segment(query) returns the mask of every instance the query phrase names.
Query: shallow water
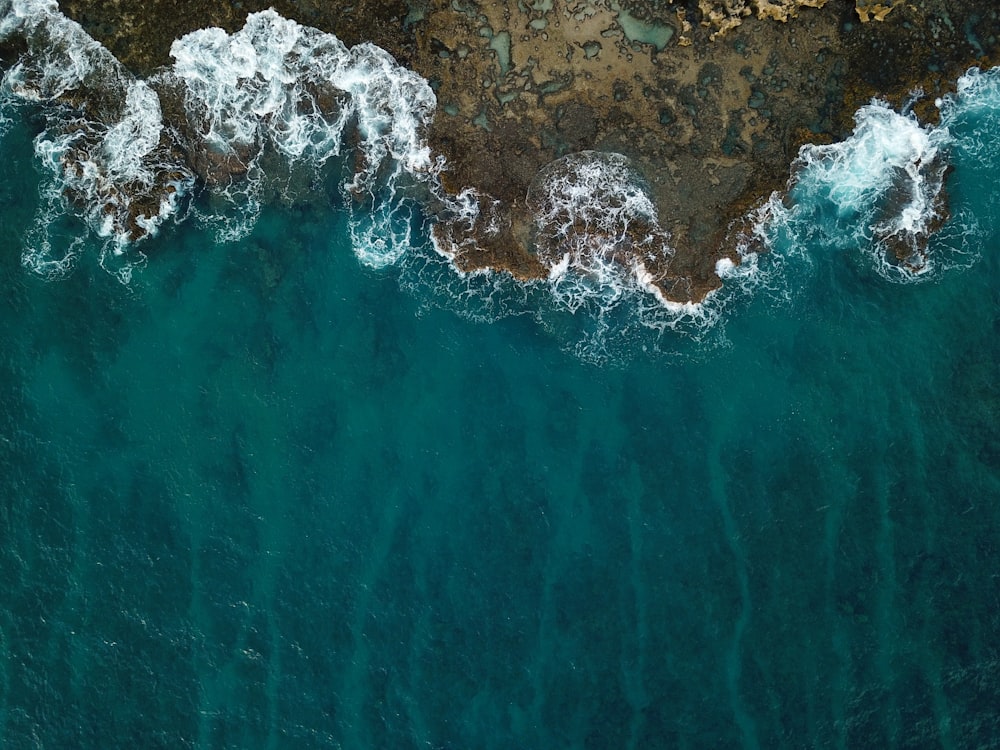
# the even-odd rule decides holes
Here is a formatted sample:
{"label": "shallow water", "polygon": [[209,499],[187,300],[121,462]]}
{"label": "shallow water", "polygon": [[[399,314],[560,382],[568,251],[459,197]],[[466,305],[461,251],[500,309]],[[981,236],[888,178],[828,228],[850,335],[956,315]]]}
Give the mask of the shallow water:
{"label": "shallow water", "polygon": [[211,227],[190,218],[129,251],[149,256],[127,286],[99,266],[101,242],[71,217],[56,228],[83,242],[73,272],[52,281],[21,266],[47,176],[31,153],[38,121],[15,111],[3,141],[7,177],[0,189],[0,581],[0,736],[9,748],[226,747],[459,748],[990,747],[1000,735],[1000,544],[1000,425],[997,190],[993,179],[1000,101],[989,89],[950,119],[952,220],[931,249],[935,270],[910,285],[886,277],[864,230],[865,209],[849,210],[804,180],[746,292],[731,297],[711,326],[660,332],[628,319],[651,300],[568,312],[546,289],[481,277],[462,280],[419,238],[401,263],[377,270],[360,263],[351,246],[359,217],[320,203],[265,206],[247,238],[220,245]]}

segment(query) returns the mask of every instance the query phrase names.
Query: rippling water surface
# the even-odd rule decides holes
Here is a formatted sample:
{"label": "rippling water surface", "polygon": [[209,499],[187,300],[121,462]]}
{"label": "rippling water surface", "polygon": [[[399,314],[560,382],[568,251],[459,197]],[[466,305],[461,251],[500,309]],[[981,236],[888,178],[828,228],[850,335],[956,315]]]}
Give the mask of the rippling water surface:
{"label": "rippling water surface", "polygon": [[[201,217],[218,207],[196,190],[180,223],[166,222],[156,236],[126,250],[130,282],[100,267],[106,243],[79,208],[52,215],[51,170],[35,153],[44,105],[6,105],[0,220],[0,739],[9,748],[611,748],[992,747],[1000,734],[1000,344],[996,163],[1000,154],[1000,83],[988,73],[968,75],[936,132],[878,105],[862,111],[852,141],[804,153],[797,186],[760,227],[770,251],[719,271],[733,288],[705,311],[664,314],[654,294],[613,289],[581,274],[572,306],[543,283],[525,287],[496,276],[461,277],[434,251],[417,211],[393,209],[372,220],[345,208],[335,185],[317,199],[261,200],[260,216],[233,242]],[[921,221],[904,209],[931,205],[936,151],[955,168],[946,177],[952,217],[916,263],[899,265],[885,253],[886,222]],[[41,217],[53,242],[74,251],[73,269],[55,278],[29,269]],[[366,263],[357,242],[405,237],[406,249],[391,265]]]}

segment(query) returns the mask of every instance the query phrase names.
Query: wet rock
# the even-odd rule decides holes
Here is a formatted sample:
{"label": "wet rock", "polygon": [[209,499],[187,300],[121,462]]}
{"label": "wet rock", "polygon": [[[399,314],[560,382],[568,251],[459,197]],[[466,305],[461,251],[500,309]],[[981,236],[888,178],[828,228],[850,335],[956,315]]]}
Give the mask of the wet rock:
{"label": "wet rock", "polygon": [[[309,0],[243,0],[240,8],[227,2],[62,0],[61,8],[80,21],[134,71],[145,72],[168,63],[170,41],[188,31],[210,25],[238,29],[247,13],[273,5],[279,13],[336,34],[347,44],[373,41],[431,82],[438,99],[438,112],[427,136],[434,153],[445,156],[444,186],[455,193],[472,186],[482,197],[482,217],[471,227],[440,227],[441,242],[454,249],[461,268],[500,267],[528,279],[546,273],[530,248],[533,220],[525,204],[530,185],[545,166],[571,153],[597,149],[624,154],[646,181],[659,226],[671,236],[671,274],[688,274],[682,296],[703,293],[719,283],[713,269],[718,258],[731,256],[739,219],[745,211],[787,183],[789,165],[802,143],[836,140],[851,132],[853,111],[876,95],[900,106],[917,85],[927,94],[913,109],[921,117],[934,118],[934,102],[970,64],[997,62],[997,10],[986,0],[830,3],[825,0],[700,0],[696,3],[646,0],[567,0],[555,3],[371,0],[343,4]],[[238,179],[239,160],[205,155],[194,165],[202,180]],[[675,30],[654,44],[637,40],[632,22]]]}

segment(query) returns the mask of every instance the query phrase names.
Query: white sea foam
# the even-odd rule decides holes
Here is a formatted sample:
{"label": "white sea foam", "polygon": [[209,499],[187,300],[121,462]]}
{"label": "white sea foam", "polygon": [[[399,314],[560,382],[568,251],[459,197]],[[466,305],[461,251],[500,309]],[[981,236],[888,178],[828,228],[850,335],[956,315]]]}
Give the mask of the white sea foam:
{"label": "white sea foam", "polygon": [[57,244],[51,226],[66,212],[76,212],[98,236],[106,238],[103,255],[121,255],[128,244],[155,233],[163,222],[177,213],[181,196],[189,190],[194,179],[164,138],[160,106],[156,93],[144,82],[133,78],[108,50],[91,38],[79,25],[62,15],[52,0],[13,0],[0,7],[0,39],[22,38],[28,51],[4,74],[0,90],[4,101],[40,106],[47,126],[34,140],[35,154],[51,178],[42,186],[42,206],[24,256],[25,264],[46,275],[69,268],[81,244],[75,240]]}
{"label": "white sea foam", "polygon": [[946,151],[951,140],[947,127],[924,127],[912,115],[898,113],[882,102],[875,101],[856,112],[853,135],[841,142],[827,145],[805,145],[793,165],[790,209],[779,202],[771,206],[769,220],[797,227],[792,233],[819,246],[853,246],[867,254],[876,271],[891,281],[908,282],[928,278],[936,268],[934,256],[926,251],[932,230],[944,219],[943,187],[947,166]]}
{"label": "white sea foam", "polygon": [[941,123],[948,128],[953,138],[952,148],[958,160],[962,160],[967,167],[981,166],[992,171],[1000,157],[1000,141],[994,136],[1000,129],[1000,67],[984,71],[973,67],[957,80],[955,93],[937,101],[941,114]]}
{"label": "white sea foam", "polygon": [[30,101],[50,102],[78,89],[88,76],[100,69],[107,68],[110,73],[116,73],[117,62],[110,53],[94,40],[78,25],[61,14],[55,0],[10,0],[0,6],[0,40],[23,37],[29,52],[4,75],[4,88],[22,99]]}
{"label": "white sea foam", "polygon": [[548,270],[548,279],[554,293],[570,309],[574,311],[596,298],[602,306],[613,305],[626,294],[640,291],[662,297],[650,268],[665,265],[673,254],[668,235],[659,225],[655,207],[646,192],[640,176],[621,154],[585,151],[562,157],[541,169],[528,192],[527,202],[534,219],[534,245],[539,258]]}
{"label": "white sea foam", "polygon": [[664,290],[671,284],[670,263],[674,253],[668,232],[660,226],[656,210],[642,178],[623,155],[587,151],[563,157],[541,171],[529,191],[528,204],[535,217],[534,242],[539,257],[548,270],[547,285],[557,305],[574,314],[583,310],[596,323],[590,326],[575,350],[586,358],[604,358],[619,348],[614,339],[645,341],[640,346],[650,348],[645,331],[652,331],[661,338],[667,332],[681,332],[696,339],[706,339],[734,298],[746,296],[760,281],[758,257],[748,243],[734,249],[733,258],[720,261],[715,270],[724,285],[697,301],[676,301]]}
{"label": "white sea foam", "polygon": [[[869,253],[876,271],[898,282],[924,278],[948,262],[926,239],[940,219],[947,150],[996,155],[993,142],[950,136],[970,118],[1000,117],[1000,90],[997,75],[971,71],[959,81],[958,93],[941,101],[942,125],[931,129],[877,101],[859,110],[853,135],[842,143],[801,149],[787,203],[775,196],[748,218],[748,241],[715,265],[724,286],[700,302],[676,303],[664,291],[673,251],[642,178],[623,155],[587,151],[560,158],[539,172],[526,198],[533,217],[532,240],[548,278],[523,284],[497,272],[458,273],[450,263],[478,236],[498,236],[505,228],[496,201],[469,188],[455,196],[444,191],[437,177],[446,164],[433,158],[423,136],[434,114],[435,98],[428,82],[370,43],[348,48],[334,36],[280,17],[274,10],[249,15],[245,27],[234,34],[210,28],[186,35],[171,46],[174,64],[147,81],[137,80],[79,26],[61,15],[54,0],[0,0],[0,39],[22,38],[28,51],[3,75],[2,99],[41,109],[47,125],[35,141],[35,152],[51,178],[44,187],[37,226],[29,235],[26,263],[43,273],[59,273],[69,266],[84,244],[64,222],[66,214],[78,215],[106,242],[103,262],[125,279],[142,256],[127,248],[176,216],[198,173],[207,193],[192,211],[216,228],[219,240],[244,237],[270,194],[309,191],[331,179],[349,211],[349,228],[357,257],[367,266],[408,265],[440,281],[447,267],[447,289],[478,318],[532,312],[550,329],[574,330],[580,354],[598,359],[636,331],[683,330],[699,338],[712,328],[732,299],[763,287],[788,290],[786,261],[806,246],[853,246]],[[433,234],[435,253],[411,252],[421,220],[420,206],[459,231]],[[183,146],[195,172],[180,163],[176,144]],[[778,233],[793,247],[773,252]],[[757,255],[760,243],[772,245],[772,253]]]}
{"label": "white sea foam", "polygon": [[[697,341],[696,350],[725,341],[720,322],[724,311],[737,299],[746,299],[764,276],[758,256],[749,243],[734,249],[731,259],[719,264],[718,273],[726,284],[697,302],[675,302],[666,295],[651,268],[665,276],[673,251],[640,175],[620,153],[581,152],[555,161],[539,173],[529,191],[527,205],[534,219],[533,245],[548,275],[542,279],[516,282],[509,274],[486,271],[444,273],[442,261],[414,254],[404,265],[404,286],[420,291],[422,298],[453,301],[447,305],[479,321],[512,315],[529,314],[578,357],[595,362],[624,361],[639,352],[692,353],[691,340]],[[468,226],[488,235],[502,231],[489,203],[474,195],[480,209],[468,212]],[[436,256],[451,261],[472,239],[459,232],[434,234]]]}
{"label": "white sea foam", "polygon": [[[193,213],[216,228],[218,240],[237,240],[251,229],[269,188],[268,175],[283,160],[286,172],[300,164],[317,171],[352,139],[358,156],[342,188],[358,257],[367,265],[380,266],[396,261],[409,245],[414,209],[408,194],[415,183],[437,193],[435,177],[441,165],[433,160],[422,134],[436,107],[434,95],[424,78],[398,65],[386,51],[367,43],[349,49],[333,36],[283,18],[273,11],[250,14],[243,30],[231,35],[219,29],[204,29],[183,37],[172,45],[173,67],[147,82],[134,79],[106,49],[59,12],[54,0],[6,0],[0,4],[0,39],[23,38],[29,51],[3,75],[4,100],[41,105],[48,125],[35,141],[36,155],[52,176],[44,187],[37,238],[50,237],[44,226],[71,209],[80,215],[98,236],[107,238],[106,255],[122,255],[130,244],[156,232],[166,219],[178,215],[181,198],[193,188],[194,176],[170,148],[179,139],[210,193]],[[71,254],[59,256],[58,241],[37,239],[25,254],[28,265],[49,271],[70,266]],[[159,96],[181,97],[187,119],[164,127]],[[469,201],[445,200],[467,212],[474,209]]]}
{"label": "white sea foam", "polygon": [[239,218],[224,222],[225,239],[234,239],[251,228],[259,209],[266,154],[272,149],[290,162],[305,163],[316,169],[342,152],[350,129],[356,136],[357,160],[351,177],[342,186],[347,205],[352,208],[351,230],[358,258],[367,265],[380,266],[395,262],[409,244],[409,208],[401,206],[406,181],[432,181],[438,169],[422,136],[437,102],[426,80],[397,64],[387,52],[370,43],[348,48],[333,35],[290,21],[271,10],[249,15],[243,29],[231,35],[220,29],[205,29],[186,35],[172,44],[173,68],[157,80],[165,88],[180,91],[189,120],[184,133],[189,150],[212,154],[201,174],[218,195],[226,197]]}
{"label": "white sea foam", "polygon": [[[339,184],[356,256],[366,265],[377,267],[399,262],[411,248],[421,219],[418,205],[430,203],[437,220],[471,231],[454,233],[457,242],[471,242],[474,233],[496,234],[503,228],[496,201],[470,188],[451,196],[437,180],[444,161],[433,159],[423,136],[436,108],[434,94],[426,80],[397,64],[386,51],[367,43],[349,49],[335,37],[284,18],[272,11],[250,14],[243,29],[230,35],[221,29],[203,29],[177,40],[170,49],[175,63],[147,81],[136,80],[77,24],[63,17],[52,0],[9,0],[0,6],[0,34],[24,37],[30,52],[4,75],[4,90],[9,99],[42,104],[50,124],[36,140],[36,154],[54,178],[45,186],[38,228],[32,233],[27,257],[37,270],[51,274],[69,267],[83,243],[59,240],[73,234],[60,220],[71,204],[97,235],[108,238],[104,262],[126,279],[132,268],[122,257],[144,258],[127,247],[178,214],[181,199],[193,186],[192,172],[170,158],[180,144],[207,193],[190,211],[215,229],[218,240],[236,240],[250,231],[265,200],[296,182],[288,175],[302,169],[326,180],[338,166],[349,174]],[[673,251],[638,174],[621,155],[586,152],[561,159],[542,171],[528,199],[535,214],[535,238],[550,273],[545,281],[520,284],[501,273],[454,274],[467,299],[488,292],[490,302],[475,303],[484,310],[515,310],[517,304],[496,303],[499,288],[508,296],[550,300],[552,311],[592,313],[599,322],[589,338],[609,335],[606,322],[626,309],[636,312],[638,325],[658,330],[688,325],[700,328],[716,319],[711,304],[670,302],[658,283]],[[461,248],[436,242],[441,257],[452,260]],[[161,101],[167,103],[172,120],[164,126]],[[91,93],[98,93],[104,110],[92,107]],[[166,172],[179,175],[172,183],[163,177]],[[145,213],[132,210],[142,198]]]}

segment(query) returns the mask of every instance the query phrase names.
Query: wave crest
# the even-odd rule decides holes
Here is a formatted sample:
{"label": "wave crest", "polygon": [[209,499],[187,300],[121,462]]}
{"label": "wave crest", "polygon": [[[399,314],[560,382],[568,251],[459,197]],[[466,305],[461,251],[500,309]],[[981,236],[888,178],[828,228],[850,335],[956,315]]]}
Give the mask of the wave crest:
{"label": "wave crest", "polygon": [[624,155],[614,153],[586,151],[567,155],[549,164],[539,171],[528,191],[527,205],[533,219],[532,244],[558,294],[562,295],[571,308],[578,308],[582,294],[599,294],[610,302],[631,290],[641,290],[662,296],[657,286],[673,253],[667,232],[660,227],[655,207],[648,196],[643,180]]}
{"label": "wave crest", "polygon": [[947,203],[944,186],[948,164],[946,153],[950,138],[947,128],[922,126],[913,115],[897,113],[885,102],[875,101],[856,112],[853,135],[839,143],[803,146],[794,164],[789,191],[792,216],[781,216],[782,207],[774,208],[779,220],[802,228],[801,236],[822,245],[853,245],[868,255],[877,273],[892,281],[909,282],[928,277],[935,268],[933,255],[927,250],[930,237],[947,218]]}
{"label": "wave crest", "polygon": [[97,235],[106,239],[101,259],[122,254],[126,246],[157,232],[162,223],[178,213],[181,197],[193,187],[193,176],[164,129],[158,97],[148,84],[135,78],[102,46],[95,41],[77,24],[61,14],[53,0],[14,0],[0,7],[0,40],[23,39],[27,51],[4,74],[0,88],[4,105],[41,105],[46,125],[34,141],[35,152],[50,178],[41,188],[43,208],[37,219],[32,242],[23,255],[25,264],[44,274],[61,273],[70,267],[78,241],[60,249],[53,244],[51,227],[65,212],[77,213]]}
{"label": "wave crest", "polygon": [[400,218],[395,208],[397,190],[405,177],[424,180],[438,169],[422,136],[437,104],[432,90],[423,78],[397,64],[388,52],[370,43],[347,48],[337,37],[283,18],[273,10],[250,14],[243,29],[231,35],[217,28],[194,31],[172,44],[173,68],[157,78],[163,90],[181,98],[184,110],[181,137],[190,152],[199,155],[196,165],[200,177],[242,216],[242,221],[228,223],[224,239],[236,239],[250,229],[259,209],[267,153],[274,151],[291,164],[302,163],[315,171],[341,153],[350,133],[355,135],[356,157],[350,177],[342,186],[348,205],[365,208],[376,215],[376,229],[369,229],[371,221],[352,221],[359,258],[372,265],[385,265],[400,251],[395,243],[379,242],[378,233],[406,242],[394,226]]}

